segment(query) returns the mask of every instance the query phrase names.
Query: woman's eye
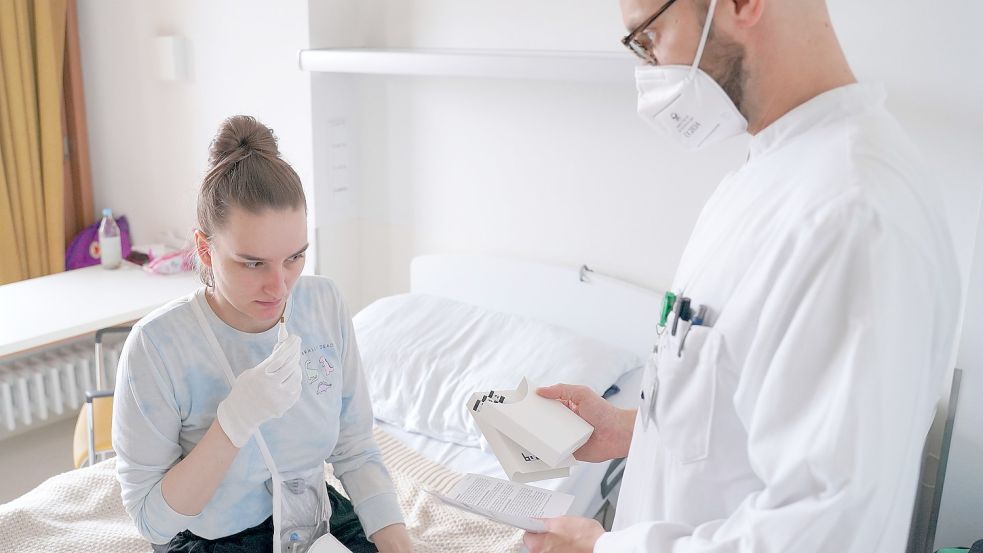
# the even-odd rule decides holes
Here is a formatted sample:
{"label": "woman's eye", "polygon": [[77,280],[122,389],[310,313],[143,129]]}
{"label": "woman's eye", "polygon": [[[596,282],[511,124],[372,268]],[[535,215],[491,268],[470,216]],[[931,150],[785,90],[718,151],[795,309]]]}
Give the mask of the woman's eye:
{"label": "woman's eye", "polygon": [[263,262],[258,262],[252,261],[250,262],[244,262],[243,265],[248,269],[254,269],[259,267],[262,263]]}
{"label": "woman's eye", "polygon": [[288,261],[293,262],[305,257],[305,253],[300,253],[288,259]]}

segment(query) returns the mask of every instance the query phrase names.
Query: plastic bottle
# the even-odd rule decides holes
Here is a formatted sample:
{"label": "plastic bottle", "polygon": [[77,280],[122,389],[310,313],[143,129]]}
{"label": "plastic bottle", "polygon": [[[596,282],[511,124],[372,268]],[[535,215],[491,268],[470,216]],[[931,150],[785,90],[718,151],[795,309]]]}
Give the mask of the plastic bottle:
{"label": "plastic bottle", "polygon": [[101,264],[104,269],[116,269],[122,264],[120,231],[112,215],[111,209],[107,208],[103,210],[103,217],[98,230],[98,235],[100,247],[100,260]]}

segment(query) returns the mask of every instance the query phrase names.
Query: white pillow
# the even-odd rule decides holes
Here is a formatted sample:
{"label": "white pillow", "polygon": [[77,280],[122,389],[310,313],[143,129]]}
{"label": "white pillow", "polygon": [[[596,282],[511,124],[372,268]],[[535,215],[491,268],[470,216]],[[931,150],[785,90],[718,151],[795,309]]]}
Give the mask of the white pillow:
{"label": "white pillow", "polygon": [[374,412],[376,418],[423,435],[468,446],[479,446],[481,434],[464,405],[466,398],[477,391],[514,388],[525,376],[531,383],[542,386],[558,383],[583,384],[601,394],[623,374],[642,364],[636,355],[552,325],[439,297],[415,294],[405,294],[380,299],[359,312],[353,319]]}

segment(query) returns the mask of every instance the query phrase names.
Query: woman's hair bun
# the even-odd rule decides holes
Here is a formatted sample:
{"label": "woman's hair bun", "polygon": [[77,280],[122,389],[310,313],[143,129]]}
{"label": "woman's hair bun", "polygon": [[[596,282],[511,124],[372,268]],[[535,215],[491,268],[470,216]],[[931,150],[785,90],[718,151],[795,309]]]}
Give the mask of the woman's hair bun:
{"label": "woman's hair bun", "polygon": [[236,115],[226,119],[221,125],[209,148],[209,166],[214,167],[223,162],[236,162],[254,153],[271,158],[275,158],[279,156],[276,138],[270,128],[248,115]]}

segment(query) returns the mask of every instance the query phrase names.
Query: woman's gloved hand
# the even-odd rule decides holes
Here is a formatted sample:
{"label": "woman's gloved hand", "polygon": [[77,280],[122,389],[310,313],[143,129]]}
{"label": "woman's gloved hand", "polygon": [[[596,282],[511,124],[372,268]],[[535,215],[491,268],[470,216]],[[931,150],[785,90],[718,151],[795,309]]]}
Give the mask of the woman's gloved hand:
{"label": "woman's gloved hand", "polygon": [[272,354],[256,366],[243,372],[236,380],[229,395],[219,404],[217,411],[217,421],[235,446],[241,448],[247,441],[260,424],[270,419],[282,416],[299,398],[301,391],[300,350],[301,342],[297,336],[290,336],[275,346]]}

